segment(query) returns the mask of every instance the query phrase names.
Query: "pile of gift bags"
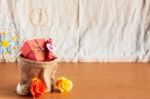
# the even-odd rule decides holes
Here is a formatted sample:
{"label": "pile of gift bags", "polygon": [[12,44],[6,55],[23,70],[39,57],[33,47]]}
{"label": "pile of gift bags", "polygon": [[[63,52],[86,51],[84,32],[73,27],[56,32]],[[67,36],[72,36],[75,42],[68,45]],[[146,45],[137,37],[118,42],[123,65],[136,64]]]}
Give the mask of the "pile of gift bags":
{"label": "pile of gift bags", "polygon": [[29,40],[25,42],[21,48],[21,51],[24,58],[36,61],[50,61],[54,59],[55,57],[54,53],[53,52],[53,48],[54,50],[52,43],[52,39],[47,40],[43,39],[32,39],[34,40]]}

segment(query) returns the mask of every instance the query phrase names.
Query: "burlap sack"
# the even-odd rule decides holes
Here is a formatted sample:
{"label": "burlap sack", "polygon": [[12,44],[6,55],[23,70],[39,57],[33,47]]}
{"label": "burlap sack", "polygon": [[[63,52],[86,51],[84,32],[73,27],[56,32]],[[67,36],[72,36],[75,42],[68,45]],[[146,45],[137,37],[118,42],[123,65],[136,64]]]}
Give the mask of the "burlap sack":
{"label": "burlap sack", "polygon": [[41,62],[29,60],[22,57],[22,56],[21,54],[18,58],[18,64],[21,69],[21,82],[19,83],[24,84],[30,84],[30,82],[33,77],[37,77],[41,79],[42,79],[46,86],[47,90],[46,92],[50,92],[52,89],[52,85],[54,82],[54,77],[57,67],[57,58],[54,59],[54,60],[47,62]]}

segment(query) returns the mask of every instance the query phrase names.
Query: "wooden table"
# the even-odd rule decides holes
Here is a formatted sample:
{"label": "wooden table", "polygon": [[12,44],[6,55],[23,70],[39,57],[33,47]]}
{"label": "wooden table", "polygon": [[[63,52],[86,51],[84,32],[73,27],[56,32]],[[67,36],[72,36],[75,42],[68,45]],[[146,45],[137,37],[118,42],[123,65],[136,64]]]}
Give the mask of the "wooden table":
{"label": "wooden table", "polygon": [[[150,63],[59,63],[59,68],[58,68],[56,76],[65,76],[73,81],[74,85],[73,90],[69,93],[49,93],[44,95],[39,98],[42,99],[150,99]],[[0,63],[0,99],[29,99],[32,97],[26,97],[18,96],[15,91],[17,83],[19,82],[20,76],[19,67],[18,69],[17,63]]]}

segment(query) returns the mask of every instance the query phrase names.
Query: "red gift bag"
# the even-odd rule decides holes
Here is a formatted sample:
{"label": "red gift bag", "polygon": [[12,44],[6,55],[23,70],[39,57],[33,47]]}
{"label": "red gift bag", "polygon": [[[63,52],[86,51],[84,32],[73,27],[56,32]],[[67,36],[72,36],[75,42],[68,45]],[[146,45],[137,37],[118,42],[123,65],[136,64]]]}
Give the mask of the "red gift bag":
{"label": "red gift bag", "polygon": [[43,39],[36,39],[32,40],[29,40],[24,43],[21,49],[22,53],[24,57],[25,58],[36,61],[44,61],[45,59],[45,40]]}

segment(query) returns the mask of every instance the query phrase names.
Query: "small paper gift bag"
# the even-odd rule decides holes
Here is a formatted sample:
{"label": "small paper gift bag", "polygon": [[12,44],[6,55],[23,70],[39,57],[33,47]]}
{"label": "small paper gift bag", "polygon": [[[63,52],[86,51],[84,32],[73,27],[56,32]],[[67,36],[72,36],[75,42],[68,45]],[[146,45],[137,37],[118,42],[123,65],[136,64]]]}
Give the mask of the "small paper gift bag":
{"label": "small paper gift bag", "polygon": [[25,42],[21,48],[21,51],[23,55],[26,59],[28,59],[36,61],[44,61],[45,59],[45,40],[43,39],[35,39],[33,40],[29,40]]}
{"label": "small paper gift bag", "polygon": [[20,66],[21,70],[21,79],[20,83],[23,84],[29,84],[30,86],[31,79],[35,77],[38,78],[39,78],[45,83],[47,91],[45,92],[50,92],[52,90],[52,86],[54,82],[54,77],[57,67],[57,58],[53,59],[54,60],[44,62],[34,61],[26,59],[21,55],[20,55],[18,59],[19,63],[18,65]]}

